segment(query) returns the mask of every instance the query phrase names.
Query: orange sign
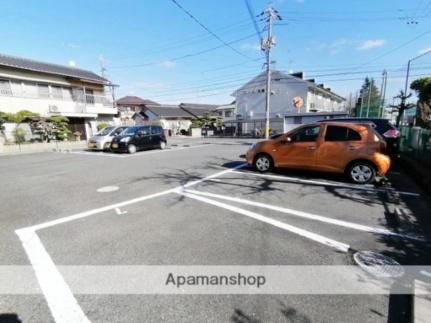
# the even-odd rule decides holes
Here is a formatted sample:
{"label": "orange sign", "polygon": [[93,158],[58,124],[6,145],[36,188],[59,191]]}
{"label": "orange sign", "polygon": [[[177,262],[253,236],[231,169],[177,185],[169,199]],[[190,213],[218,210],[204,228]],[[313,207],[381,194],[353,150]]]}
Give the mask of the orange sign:
{"label": "orange sign", "polygon": [[303,107],[304,103],[304,100],[299,96],[295,96],[293,100],[293,104],[298,110]]}

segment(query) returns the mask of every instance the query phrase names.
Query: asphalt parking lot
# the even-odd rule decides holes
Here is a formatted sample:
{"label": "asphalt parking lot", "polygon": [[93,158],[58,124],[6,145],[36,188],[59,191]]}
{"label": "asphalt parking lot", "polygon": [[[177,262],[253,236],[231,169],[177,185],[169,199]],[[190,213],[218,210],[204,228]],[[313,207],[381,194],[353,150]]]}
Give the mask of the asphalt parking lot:
{"label": "asphalt parking lot", "polygon": [[133,155],[78,151],[0,157],[2,216],[0,255],[1,265],[31,265],[42,292],[36,295],[0,295],[0,313],[16,313],[23,322],[52,322],[63,316],[96,322],[191,322],[389,322],[394,307],[388,295],[92,295],[73,292],[61,276],[57,266],[122,266],[145,265],[188,266],[353,265],[352,251],[371,250],[388,255],[404,265],[430,265],[429,245],[425,237],[431,225],[426,217],[430,204],[426,195],[396,166],[388,175],[390,186],[371,185],[361,186],[350,184],[339,176],[289,171],[261,174],[247,168],[239,157],[254,140],[220,139],[177,139],[170,142],[169,149],[139,152]]}

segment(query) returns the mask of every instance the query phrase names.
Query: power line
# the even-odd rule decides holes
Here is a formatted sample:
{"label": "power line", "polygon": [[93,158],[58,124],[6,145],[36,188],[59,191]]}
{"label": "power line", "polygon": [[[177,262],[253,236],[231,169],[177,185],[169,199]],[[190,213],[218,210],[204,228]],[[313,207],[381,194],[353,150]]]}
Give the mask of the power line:
{"label": "power line", "polygon": [[258,24],[256,20],[256,15],[255,17],[254,11],[251,4],[249,0],[244,0],[245,3],[251,20],[254,26],[255,30],[261,44],[263,41],[263,39],[262,34],[259,28]]}
{"label": "power line", "polygon": [[[203,43],[213,38],[206,33],[195,36],[190,37],[186,40],[166,41],[161,43],[158,47],[152,47],[153,51],[143,54],[144,53],[139,53],[139,57],[143,57],[152,55],[167,51],[183,48],[188,46]],[[232,36],[234,30],[239,30],[242,32],[244,31],[244,27],[249,24],[249,19],[247,19],[234,24],[220,28],[216,29],[222,31],[223,29],[223,34],[227,33]],[[124,57],[118,58],[117,56],[116,60],[124,60],[134,58],[137,56],[135,55],[133,56]],[[141,52],[143,51],[140,48],[139,50]],[[136,49],[136,46],[132,48]]]}
{"label": "power line", "polygon": [[[188,100],[199,98],[203,98],[208,97],[220,95],[225,95],[227,91],[218,91],[220,92],[209,94],[203,95],[199,95],[187,97],[175,98],[166,101],[172,102],[174,101],[177,102],[184,102]],[[362,81],[365,79],[361,78],[357,78],[359,77],[355,78],[347,78],[335,79],[327,80],[327,82],[336,82],[357,81]],[[399,75],[401,76],[395,76],[389,77],[386,79],[391,80],[400,80],[404,79],[404,75]],[[236,86],[230,86],[228,87],[223,87],[212,89],[213,90],[225,89],[227,88],[231,89],[235,87]],[[413,77],[418,76],[430,75],[427,73],[425,74],[418,74],[412,75]],[[250,88],[245,88],[244,90],[252,89],[255,87],[248,87]],[[377,79],[375,80],[382,78],[380,77],[374,79]],[[296,83],[296,81],[292,81],[292,83]],[[166,96],[170,96],[168,93]],[[195,92],[191,92],[189,93],[193,93]],[[211,90],[206,91],[207,92]]]}
{"label": "power line", "polygon": [[[220,45],[215,47],[214,47],[203,50],[197,52],[191,53],[176,57],[159,61],[146,63],[118,66],[111,66],[111,68],[120,69],[137,68],[151,66],[162,64],[165,61],[177,61],[188,58],[201,55],[224,47],[224,45]],[[249,39],[255,36],[256,35],[252,34],[229,42],[226,44],[231,44],[239,42],[244,40]]]}
{"label": "power line", "polygon": [[252,59],[250,57],[244,54],[233,47],[232,47],[230,43],[227,42],[222,39],[216,34],[213,32],[201,22],[192,14],[175,0],[169,0],[172,2],[181,10],[210,34],[219,41],[225,46],[229,48],[236,53],[241,56],[248,59]]}

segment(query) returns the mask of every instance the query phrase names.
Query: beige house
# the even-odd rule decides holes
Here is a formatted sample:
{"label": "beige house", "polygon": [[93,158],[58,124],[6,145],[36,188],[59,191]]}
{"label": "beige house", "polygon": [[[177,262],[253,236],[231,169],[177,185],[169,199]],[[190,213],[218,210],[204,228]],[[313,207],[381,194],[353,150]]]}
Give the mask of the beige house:
{"label": "beige house", "polygon": [[42,62],[0,54],[0,111],[4,112],[15,113],[20,110],[28,110],[38,113],[44,117],[59,115],[65,116],[69,118],[71,131],[80,131],[85,139],[91,136],[96,130],[98,122],[113,123],[117,110],[107,92],[108,88],[113,90],[113,84],[108,80],[90,71],[59,65]]}

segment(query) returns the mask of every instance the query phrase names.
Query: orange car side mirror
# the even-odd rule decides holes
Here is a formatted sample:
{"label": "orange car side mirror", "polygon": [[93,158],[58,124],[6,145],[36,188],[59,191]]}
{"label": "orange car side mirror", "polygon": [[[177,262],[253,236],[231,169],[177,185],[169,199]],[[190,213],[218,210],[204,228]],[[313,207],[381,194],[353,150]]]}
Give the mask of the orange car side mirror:
{"label": "orange car side mirror", "polygon": [[292,139],[289,137],[287,137],[279,142],[283,143],[281,144],[287,144],[292,142]]}

